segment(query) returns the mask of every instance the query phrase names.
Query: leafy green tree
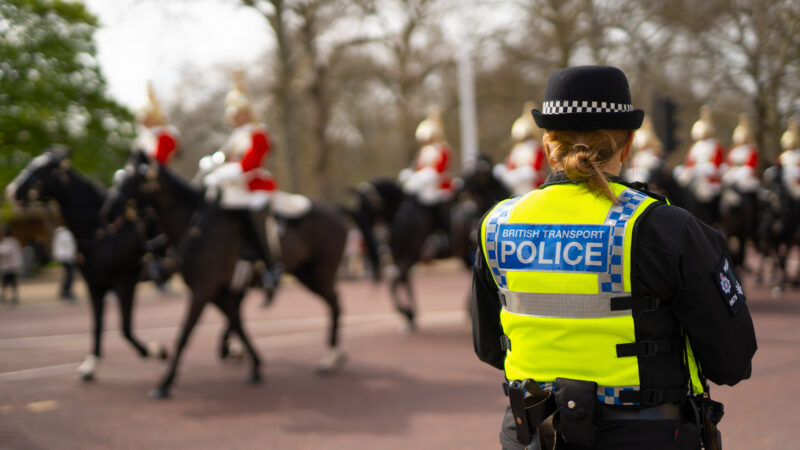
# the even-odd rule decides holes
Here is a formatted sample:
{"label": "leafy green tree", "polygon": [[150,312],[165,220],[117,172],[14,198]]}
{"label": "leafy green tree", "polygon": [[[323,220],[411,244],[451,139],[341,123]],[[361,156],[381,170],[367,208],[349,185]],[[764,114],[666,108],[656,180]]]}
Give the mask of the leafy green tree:
{"label": "leafy green tree", "polygon": [[106,84],[98,65],[93,35],[98,26],[97,20],[81,3],[61,0],[7,0],[0,3],[0,188],[4,187],[34,157],[56,143],[72,148],[72,161],[77,168],[100,180],[108,181],[112,173],[124,163],[131,137],[134,131],[132,114],[105,94]]}

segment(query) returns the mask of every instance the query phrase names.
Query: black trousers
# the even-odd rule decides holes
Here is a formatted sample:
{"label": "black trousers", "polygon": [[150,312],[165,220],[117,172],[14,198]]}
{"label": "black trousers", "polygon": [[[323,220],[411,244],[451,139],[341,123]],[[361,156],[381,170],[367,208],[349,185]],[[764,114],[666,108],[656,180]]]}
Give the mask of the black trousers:
{"label": "black trousers", "polygon": [[2,300],[5,301],[6,288],[10,287],[12,291],[11,298],[12,302],[18,302],[18,293],[17,272],[6,272],[2,274]]}
{"label": "black trousers", "polygon": [[74,264],[70,262],[62,262],[63,274],[61,282],[61,286],[60,295],[63,298],[72,298],[73,296],[72,291]]}
{"label": "black trousers", "polygon": [[[609,421],[600,424],[597,438],[593,447],[572,446],[560,439],[557,440],[556,446],[557,450],[639,450],[643,449],[652,450],[700,450],[700,444],[699,431],[693,423],[666,420],[662,421],[646,420],[636,421]],[[532,433],[532,443],[525,447],[516,440],[516,424],[508,406],[503,419],[500,440],[503,450],[540,450],[536,433]]]}

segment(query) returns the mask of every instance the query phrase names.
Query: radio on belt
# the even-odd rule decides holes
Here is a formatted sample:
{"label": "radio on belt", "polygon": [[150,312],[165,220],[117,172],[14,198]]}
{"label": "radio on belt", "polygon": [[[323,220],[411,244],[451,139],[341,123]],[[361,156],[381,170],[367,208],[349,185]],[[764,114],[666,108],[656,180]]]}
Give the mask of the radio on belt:
{"label": "radio on belt", "polygon": [[608,263],[611,227],[606,225],[564,224],[500,224],[498,232],[498,258],[499,268],[503,270],[602,273],[608,271]]}

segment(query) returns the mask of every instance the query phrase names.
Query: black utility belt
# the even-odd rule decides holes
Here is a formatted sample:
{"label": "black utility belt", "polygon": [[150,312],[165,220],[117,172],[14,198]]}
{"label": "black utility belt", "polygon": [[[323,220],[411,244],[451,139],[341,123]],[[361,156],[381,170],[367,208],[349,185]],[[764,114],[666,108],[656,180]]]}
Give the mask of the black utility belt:
{"label": "black utility belt", "polygon": [[[688,390],[685,388],[632,390],[599,386],[595,383],[597,390],[597,401],[602,405],[626,406],[654,406],[672,402],[684,402],[688,396]],[[538,383],[541,388],[546,391],[551,391],[555,390],[555,382],[547,382],[545,383]],[[505,397],[509,395],[509,389],[514,381],[505,381],[502,386]],[[516,383],[523,383],[523,381],[517,380]],[[568,380],[565,377],[560,380]]]}
{"label": "black utility belt", "polygon": [[688,393],[686,389],[664,390],[652,397],[653,402],[642,402],[643,408],[634,410],[615,407],[598,402],[597,391],[598,385],[594,382],[561,378],[556,378],[553,391],[545,390],[535,381],[531,379],[510,381],[504,384],[504,392],[508,394],[511,411],[516,423],[517,440],[524,445],[529,445],[534,429],[539,428],[541,437],[543,424],[546,420],[551,421],[551,425],[566,442],[576,445],[589,446],[593,444],[598,428],[598,424],[611,421],[638,420],[679,420],[683,418],[681,404],[671,403],[686,399]]}
{"label": "black utility belt", "polygon": [[682,412],[683,408],[681,404],[677,403],[663,403],[665,404],[645,408],[637,410],[623,409],[601,403],[598,412],[600,422],[635,420],[655,421],[678,420],[686,418],[686,414]]}

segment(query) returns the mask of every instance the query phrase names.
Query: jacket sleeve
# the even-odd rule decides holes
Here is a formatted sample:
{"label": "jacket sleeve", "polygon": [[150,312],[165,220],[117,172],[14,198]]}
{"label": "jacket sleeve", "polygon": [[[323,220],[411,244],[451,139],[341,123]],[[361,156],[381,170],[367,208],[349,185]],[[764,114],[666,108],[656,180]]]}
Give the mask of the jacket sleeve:
{"label": "jacket sleeve", "polygon": [[472,293],[470,301],[470,311],[472,320],[473,338],[474,349],[480,360],[498,369],[504,369],[505,351],[501,344],[501,338],[503,334],[500,318],[500,304],[497,289],[479,246],[473,269],[473,278]]}
{"label": "jacket sleeve", "polygon": [[[682,227],[678,246],[678,287],[672,306],[673,311],[688,336],[695,357],[704,375],[717,384],[733,385],[751,376],[751,360],[757,348],[753,323],[743,295],[738,299],[742,302],[733,309],[726,298],[726,289],[731,290],[731,284],[722,284],[721,269],[730,263],[725,242],[717,231],[701,222],[689,214]],[[734,290],[738,284],[735,280],[730,280]]]}

